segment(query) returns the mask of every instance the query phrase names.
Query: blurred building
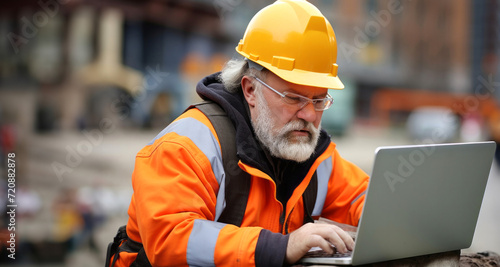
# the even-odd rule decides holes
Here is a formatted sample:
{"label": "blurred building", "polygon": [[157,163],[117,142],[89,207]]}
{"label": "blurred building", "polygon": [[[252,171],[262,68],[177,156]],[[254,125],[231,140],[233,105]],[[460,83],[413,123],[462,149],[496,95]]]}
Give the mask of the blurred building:
{"label": "blurred building", "polygon": [[470,113],[477,113],[484,117],[488,117],[497,111],[497,101],[500,97],[498,68],[498,64],[499,0],[474,1],[464,0],[454,1],[448,0],[438,1],[424,0],[418,1],[368,0],[366,1],[319,1],[333,25],[339,42],[339,72],[343,80],[347,78],[356,91],[356,116],[376,121],[386,117],[391,113],[390,119],[398,121],[396,115],[400,115],[404,121],[409,113],[422,106],[439,106],[448,108],[462,117]]}
{"label": "blurred building", "polygon": [[[221,26],[221,20],[214,5],[208,2],[190,1],[49,1],[25,1],[2,3],[0,14],[0,31],[3,35],[0,53],[3,59],[0,69],[0,89],[3,95],[2,109],[15,111],[5,113],[27,130],[41,132],[54,129],[76,129],[99,127],[102,118],[108,118],[121,125],[133,120],[140,126],[149,124],[158,116],[162,116],[164,126],[171,117],[178,115],[191,100],[190,90],[185,90],[184,77],[199,76],[220,67],[220,60],[213,55],[223,54],[221,45],[227,41]],[[198,68],[181,68],[190,60],[196,60],[199,64]],[[13,104],[21,99],[28,108]],[[211,65],[215,60],[219,65]]]}
{"label": "blurred building", "polygon": [[447,91],[466,92],[470,78],[470,56],[470,39],[472,29],[470,21],[472,3],[468,0],[452,1],[403,1],[385,0],[383,1],[344,1],[336,3],[332,13],[341,49],[339,53],[346,51],[346,55],[340,55],[340,59],[352,74],[364,83],[377,83],[391,85],[398,85],[413,88]]}
{"label": "blurred building", "polygon": [[[252,16],[262,7],[274,1],[270,0],[249,1],[235,0],[141,1],[22,0],[1,3],[0,16],[0,35],[7,37],[0,40],[0,92],[2,99],[0,106],[3,121],[14,120],[29,132],[59,129],[80,129],[99,126],[103,118],[109,118],[121,127],[163,126],[180,113],[188,104],[197,100],[193,87],[200,78],[219,69],[225,60],[235,55],[234,47]],[[455,94],[478,94],[493,101],[497,98],[498,60],[498,0],[472,1],[468,0],[418,1],[394,0],[338,1],[312,0],[330,20],[336,32],[338,44],[339,75],[355,93],[350,94],[335,92],[335,97],[356,108],[338,107],[351,118],[342,124],[349,124],[355,116],[372,120],[375,95],[379,90],[388,88],[406,91],[425,91]],[[16,105],[17,99],[22,100],[26,105]]]}

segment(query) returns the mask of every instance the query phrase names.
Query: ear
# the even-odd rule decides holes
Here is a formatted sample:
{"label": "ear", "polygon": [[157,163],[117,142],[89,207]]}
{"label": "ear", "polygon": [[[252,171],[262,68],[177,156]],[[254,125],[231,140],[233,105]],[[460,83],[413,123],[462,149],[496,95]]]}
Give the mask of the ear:
{"label": "ear", "polygon": [[242,91],[247,102],[250,108],[253,108],[255,105],[256,101],[255,88],[253,83],[250,77],[246,76],[242,76],[244,77],[241,80],[241,85]]}

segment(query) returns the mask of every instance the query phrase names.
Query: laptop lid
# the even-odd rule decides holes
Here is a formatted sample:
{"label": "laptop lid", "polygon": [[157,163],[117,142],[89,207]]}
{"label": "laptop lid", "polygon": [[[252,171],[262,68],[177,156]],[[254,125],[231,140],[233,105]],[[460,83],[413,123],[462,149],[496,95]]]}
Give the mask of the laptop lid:
{"label": "laptop lid", "polygon": [[314,263],[337,264],[351,264],[355,265],[378,262],[462,249],[470,247],[475,229],[496,146],[495,142],[476,142],[473,143],[417,145],[411,146],[383,147],[377,148],[373,169],[357,234],[352,260],[328,258],[319,261],[315,258]]}

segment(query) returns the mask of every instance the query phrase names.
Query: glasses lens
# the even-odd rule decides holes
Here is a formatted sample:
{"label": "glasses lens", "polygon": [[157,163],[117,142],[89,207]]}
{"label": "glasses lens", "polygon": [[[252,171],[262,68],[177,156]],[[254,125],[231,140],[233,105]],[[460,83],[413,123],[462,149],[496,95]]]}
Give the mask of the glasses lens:
{"label": "glasses lens", "polygon": [[320,99],[322,100],[317,100],[314,102],[314,106],[315,110],[320,111],[324,110],[326,106],[328,101],[326,100],[328,99]]}
{"label": "glasses lens", "polygon": [[329,95],[327,95],[326,98],[322,99],[315,100],[314,106],[317,111],[322,111],[327,109],[331,106],[333,102],[333,98]]}
{"label": "glasses lens", "polygon": [[285,103],[294,105],[298,104],[302,104],[303,102],[307,102],[307,100],[303,99],[304,98],[299,95],[295,95],[297,94],[285,92],[284,95],[283,100]]}
{"label": "glasses lens", "polygon": [[324,110],[329,109],[334,101],[334,99],[328,94],[326,98],[324,99],[323,104],[322,110]]}
{"label": "glasses lens", "polygon": [[282,98],[285,103],[293,105],[297,105],[301,108],[302,108],[310,102],[312,102],[315,110],[320,111],[322,111],[328,109],[331,105],[333,101],[333,97],[332,99],[330,95],[327,95],[327,97],[323,99],[315,99],[313,100],[300,95],[294,94],[295,93],[284,92],[284,97]]}

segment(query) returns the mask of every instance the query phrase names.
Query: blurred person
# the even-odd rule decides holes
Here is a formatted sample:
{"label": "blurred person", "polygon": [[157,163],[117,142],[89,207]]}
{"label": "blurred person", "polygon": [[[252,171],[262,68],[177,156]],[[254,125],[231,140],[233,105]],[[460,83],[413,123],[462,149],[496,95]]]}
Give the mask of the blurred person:
{"label": "blurred person", "polygon": [[17,193],[17,203],[19,207],[19,216],[26,217],[31,217],[36,215],[41,209],[41,200],[39,194],[34,190],[28,187],[24,186],[19,186]]}
{"label": "blurred person", "polygon": [[[245,174],[237,178],[249,177],[249,186],[243,200],[242,220],[234,224],[227,211],[234,207],[229,195],[243,191],[228,190],[226,180],[232,174],[222,166],[221,144],[228,141],[216,132],[214,123],[196,106],[189,109],[172,123],[137,154],[132,180],[134,190],[128,213],[129,219],[125,231],[121,230],[115,239],[118,248],[111,246],[112,258],[107,262],[115,266],[262,266],[283,266],[297,262],[311,247],[319,247],[328,252],[346,252],[353,249],[353,239],[336,225],[311,223],[320,216],[341,223],[357,226],[365,199],[364,194],[368,184],[368,175],[359,168],[341,157],[330,137],[320,126],[323,111],[329,108],[333,101],[327,89],[343,89],[343,85],[337,75],[337,44],[332,26],[319,10],[305,0],[279,0],[258,12],[250,22],[243,37],[235,50],[245,58],[229,60],[221,72],[204,77],[198,84],[196,90],[204,100],[215,103],[222,108],[234,127],[239,170]],[[313,193],[312,203],[308,191]]]}
{"label": "blurred person", "polygon": [[54,201],[52,207],[55,217],[55,221],[53,231],[53,241],[66,244],[66,253],[75,250],[77,247],[76,243],[77,237],[83,226],[83,219],[79,209],[76,197],[76,190],[72,188],[66,188],[61,191]]}
{"label": "blurred person", "polygon": [[1,217],[0,224],[0,228],[7,228],[9,218],[6,213],[7,209],[8,201],[7,203],[8,191],[8,184],[6,179],[0,179],[0,219]]}
{"label": "blurred person", "polygon": [[98,185],[91,186],[83,186],[78,189],[76,195],[77,206],[83,222],[81,231],[76,235],[75,242],[77,247],[87,246],[94,253],[99,256],[101,255],[99,247],[95,237],[95,231],[104,224],[109,214],[112,214],[112,210],[114,210],[114,200],[113,192],[104,186]]}
{"label": "blurred person", "polygon": [[9,153],[15,152],[16,143],[15,132],[15,128],[12,124],[6,123],[2,123],[0,120],[0,158],[4,163],[6,160],[8,152]]}

